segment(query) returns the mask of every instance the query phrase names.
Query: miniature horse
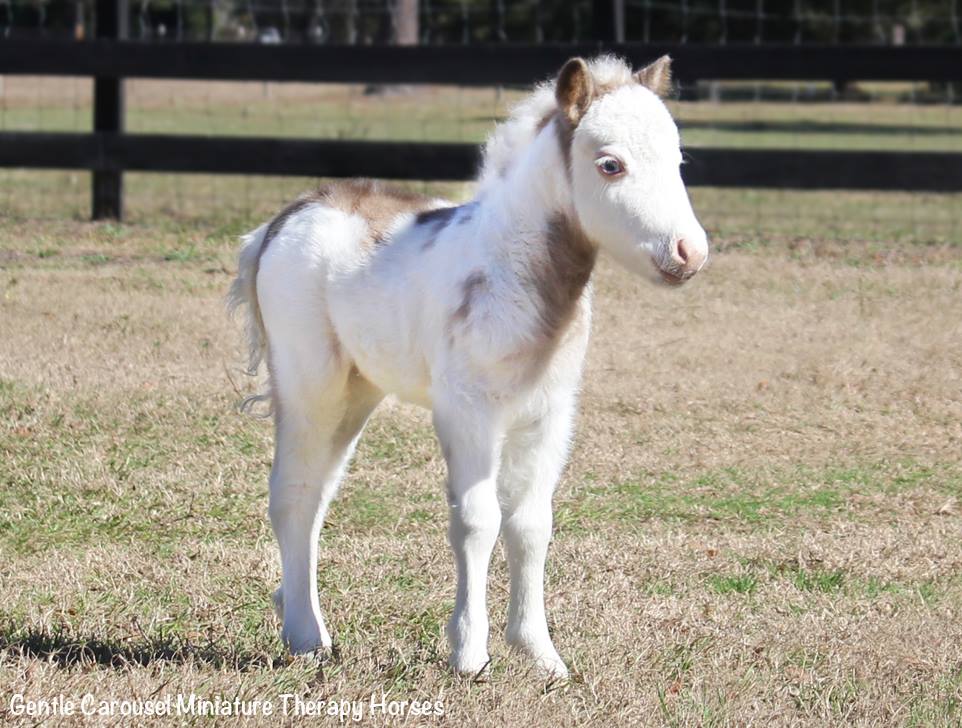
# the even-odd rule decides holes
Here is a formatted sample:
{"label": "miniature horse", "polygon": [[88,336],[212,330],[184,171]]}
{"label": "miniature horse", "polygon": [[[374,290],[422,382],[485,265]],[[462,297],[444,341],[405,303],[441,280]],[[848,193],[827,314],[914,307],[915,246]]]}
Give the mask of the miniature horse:
{"label": "miniature horse", "polygon": [[498,535],[503,535],[510,572],[510,602],[505,639],[550,676],[568,673],[549,636],[543,598],[544,567],[552,526],[552,495],[567,456],[591,317],[590,277],[600,249],[630,269],[675,286],[694,276],[708,258],[707,236],[694,216],[680,173],[679,133],[661,98],[670,84],[670,61],[666,56],[637,72],[613,56],[568,61],[554,82],[539,85],[487,142],[476,197],[460,206],[359,180],[327,185],[301,198],[245,238],[230,303],[246,305],[251,374],[266,357],[276,429],[276,451],[270,478],[269,516],[281,549],[282,581],[275,597],[285,643],[295,655],[331,648],[316,591],[317,542],[324,517],[368,417],[386,393],[430,408],[448,470],[449,536],[457,567],[456,607],[448,625],[452,667],[460,673],[476,674],[487,666],[486,570]]}

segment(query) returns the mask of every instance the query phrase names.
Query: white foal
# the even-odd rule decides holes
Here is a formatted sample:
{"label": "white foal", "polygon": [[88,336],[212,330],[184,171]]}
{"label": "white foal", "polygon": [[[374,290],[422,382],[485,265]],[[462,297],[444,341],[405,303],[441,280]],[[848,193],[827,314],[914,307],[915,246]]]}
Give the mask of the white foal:
{"label": "white foal", "polygon": [[294,654],[331,647],[316,592],[317,540],[326,511],[368,416],[387,392],[430,408],[448,469],[449,536],[457,567],[456,606],[448,627],[453,668],[475,674],[487,665],[486,574],[496,538],[503,535],[510,571],[510,600],[506,639],[551,675],[568,673],[549,636],[543,600],[544,567],[552,526],[551,498],[566,458],[590,324],[590,277],[598,250],[605,250],[627,267],[676,285],[698,272],[708,256],[706,236],[695,217],[680,175],[679,132],[659,97],[670,82],[667,56],[636,73],[618,59],[569,60],[555,82],[538,87],[488,141],[476,198],[460,207],[360,181],[328,185],[300,199],[246,238],[231,302],[247,305],[252,373],[266,355],[276,424],[276,452],[270,479],[270,517],[281,549],[282,583],[274,599],[283,621],[282,638]]}

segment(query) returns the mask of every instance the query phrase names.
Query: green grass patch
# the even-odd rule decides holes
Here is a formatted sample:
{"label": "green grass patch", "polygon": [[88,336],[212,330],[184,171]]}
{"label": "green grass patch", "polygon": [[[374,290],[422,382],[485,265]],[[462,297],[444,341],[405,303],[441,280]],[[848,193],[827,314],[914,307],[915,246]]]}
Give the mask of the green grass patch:
{"label": "green grass patch", "polygon": [[841,570],[829,571],[798,569],[792,577],[793,585],[801,591],[816,591],[826,593],[835,592],[841,590],[845,581],[845,575]]}
{"label": "green grass patch", "polygon": [[721,521],[763,526],[795,516],[823,518],[839,516],[858,517],[857,506],[851,501],[854,495],[875,494],[893,495],[910,490],[926,488],[945,494],[957,494],[962,486],[962,471],[948,464],[937,467],[904,461],[900,462],[865,463],[857,466],[820,468],[801,466],[788,470],[750,472],[735,468],[720,469],[689,477],[680,477],[672,472],[644,473],[633,479],[611,483],[600,483],[590,478],[575,495],[558,502],[556,521],[560,529],[577,531],[591,528],[592,524],[603,523],[629,525],[653,519],[684,521]]}
{"label": "green grass patch", "polygon": [[714,591],[720,594],[751,594],[755,592],[758,586],[758,577],[752,574],[724,575],[714,574],[708,578],[709,587]]}

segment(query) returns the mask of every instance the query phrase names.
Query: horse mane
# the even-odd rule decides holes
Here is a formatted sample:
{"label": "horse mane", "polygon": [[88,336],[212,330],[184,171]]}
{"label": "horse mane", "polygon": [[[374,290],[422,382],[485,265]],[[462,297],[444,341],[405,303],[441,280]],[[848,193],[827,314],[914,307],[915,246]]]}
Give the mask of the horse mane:
{"label": "horse mane", "polygon": [[[532,142],[543,127],[546,119],[557,109],[555,94],[556,78],[536,84],[535,89],[512,108],[507,119],[496,126],[484,145],[481,171],[478,178],[479,190],[483,190],[501,178],[521,151]],[[613,55],[606,54],[597,56],[587,61],[595,87],[600,94],[633,82],[631,66],[624,60]]]}

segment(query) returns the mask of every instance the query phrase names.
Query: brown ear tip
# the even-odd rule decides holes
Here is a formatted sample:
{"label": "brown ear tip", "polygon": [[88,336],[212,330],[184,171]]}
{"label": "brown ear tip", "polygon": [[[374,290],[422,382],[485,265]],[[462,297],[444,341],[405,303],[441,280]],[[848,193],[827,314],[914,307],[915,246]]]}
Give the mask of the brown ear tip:
{"label": "brown ear tip", "polygon": [[559,75],[563,75],[578,70],[582,70],[587,68],[587,63],[583,57],[579,56],[575,56],[568,59],[563,65]]}

